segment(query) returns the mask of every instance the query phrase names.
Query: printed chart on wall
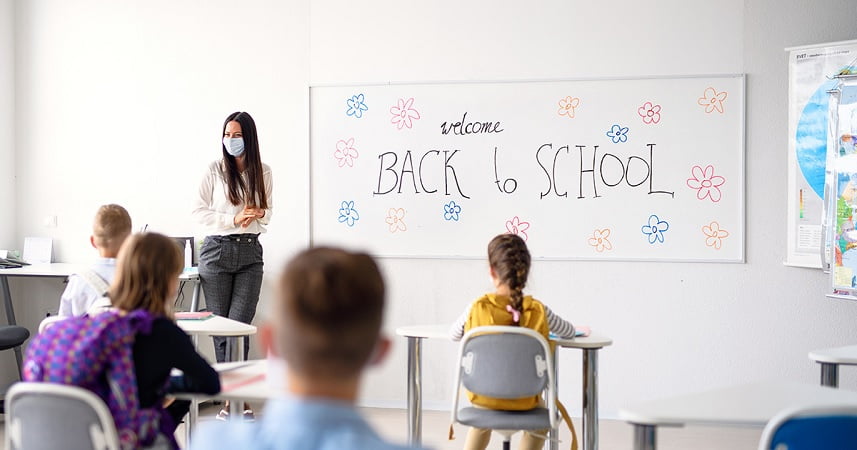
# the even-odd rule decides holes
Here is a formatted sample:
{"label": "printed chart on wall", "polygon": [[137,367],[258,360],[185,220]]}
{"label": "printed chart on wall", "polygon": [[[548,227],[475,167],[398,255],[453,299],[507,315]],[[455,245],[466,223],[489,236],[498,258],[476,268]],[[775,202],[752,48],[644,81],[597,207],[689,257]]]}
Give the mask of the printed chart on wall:
{"label": "printed chart on wall", "polygon": [[311,225],[312,245],[340,245],[387,257],[485,258],[487,242],[498,233],[516,233],[526,240],[534,257],[545,259],[591,259],[742,262],[744,257],[744,75],[698,77],[512,82],[480,82],[310,87]]}
{"label": "printed chart on wall", "polygon": [[836,86],[836,80],[832,78],[857,59],[857,41],[813,45],[787,49],[789,53],[789,146],[787,252],[785,264],[803,267],[821,268],[822,221],[827,143],[829,96],[826,92]]}

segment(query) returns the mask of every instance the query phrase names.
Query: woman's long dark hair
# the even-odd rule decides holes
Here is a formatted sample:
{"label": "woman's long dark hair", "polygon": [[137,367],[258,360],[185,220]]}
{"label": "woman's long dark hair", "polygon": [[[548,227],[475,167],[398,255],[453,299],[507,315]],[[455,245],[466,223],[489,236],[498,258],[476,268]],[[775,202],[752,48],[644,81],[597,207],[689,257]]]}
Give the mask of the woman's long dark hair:
{"label": "woman's long dark hair", "polygon": [[234,206],[242,203],[264,209],[268,209],[268,201],[265,190],[263,172],[255,123],[248,112],[234,112],[228,116],[224,122],[221,137],[225,134],[226,127],[229,122],[234,121],[240,123],[244,145],[244,154],[245,170],[248,175],[247,184],[243,180],[239,171],[234,157],[227,152],[226,148],[222,145],[223,162],[226,168],[225,177],[227,183],[229,200]]}

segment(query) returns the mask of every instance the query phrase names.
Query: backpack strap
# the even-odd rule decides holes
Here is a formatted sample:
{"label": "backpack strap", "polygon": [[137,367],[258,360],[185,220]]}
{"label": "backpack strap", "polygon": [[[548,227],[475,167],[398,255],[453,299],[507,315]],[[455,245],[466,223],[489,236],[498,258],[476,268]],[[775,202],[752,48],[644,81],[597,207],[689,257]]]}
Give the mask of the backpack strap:
{"label": "backpack strap", "polygon": [[98,295],[102,297],[106,295],[109,289],[109,284],[96,272],[92,268],[87,270],[76,274],[81,277]]}

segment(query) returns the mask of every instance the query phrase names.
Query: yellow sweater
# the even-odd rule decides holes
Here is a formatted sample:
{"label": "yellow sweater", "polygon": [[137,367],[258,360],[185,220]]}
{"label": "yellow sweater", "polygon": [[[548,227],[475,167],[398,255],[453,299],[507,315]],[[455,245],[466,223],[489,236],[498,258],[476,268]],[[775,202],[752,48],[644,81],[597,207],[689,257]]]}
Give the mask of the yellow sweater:
{"label": "yellow sweater", "polygon": [[[472,306],[464,328],[465,332],[480,326],[501,325],[508,326],[513,324],[512,314],[505,309],[512,302],[509,297],[491,293],[484,295],[475,301]],[[520,326],[532,329],[543,335],[547,341],[549,330],[544,305],[530,296],[525,296],[522,303],[522,313],[520,319]],[[539,403],[540,396],[527,397],[516,399],[500,399],[476,395],[468,392],[468,397],[474,405],[497,410],[527,410],[535,408]]]}

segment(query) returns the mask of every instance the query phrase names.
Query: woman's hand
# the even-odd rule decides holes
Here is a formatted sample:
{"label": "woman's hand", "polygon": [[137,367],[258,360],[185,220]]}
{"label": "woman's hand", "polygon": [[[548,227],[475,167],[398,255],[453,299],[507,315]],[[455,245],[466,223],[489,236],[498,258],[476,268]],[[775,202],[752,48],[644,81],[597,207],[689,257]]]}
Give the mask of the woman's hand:
{"label": "woman's hand", "polygon": [[256,215],[253,213],[248,211],[249,208],[246,208],[234,216],[233,222],[235,226],[240,226],[244,228],[248,227],[253,221],[257,219]]}
{"label": "woman's hand", "polygon": [[250,206],[246,206],[240,213],[236,214],[234,219],[234,223],[237,227],[239,225],[243,228],[248,227],[254,221],[265,216],[265,210],[263,209]]}

